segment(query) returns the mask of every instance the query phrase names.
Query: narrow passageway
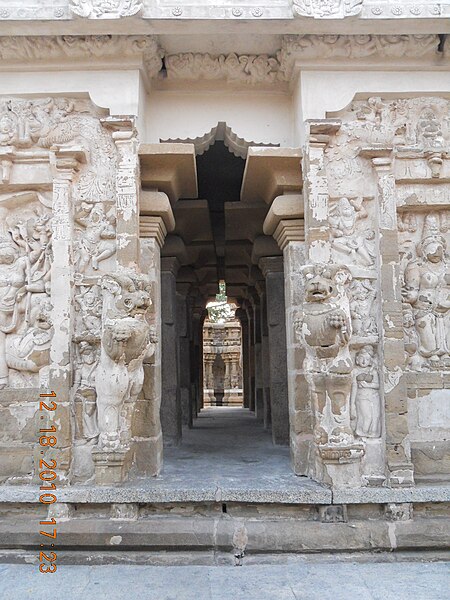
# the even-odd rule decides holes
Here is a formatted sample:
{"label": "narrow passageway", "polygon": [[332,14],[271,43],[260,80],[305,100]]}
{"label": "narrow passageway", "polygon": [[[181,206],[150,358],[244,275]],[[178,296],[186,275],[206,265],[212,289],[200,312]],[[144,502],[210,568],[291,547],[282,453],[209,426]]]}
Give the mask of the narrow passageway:
{"label": "narrow passageway", "polygon": [[256,483],[264,481],[268,483],[275,473],[277,480],[285,476],[292,478],[288,447],[273,446],[270,432],[265,431],[261,422],[256,419],[255,415],[246,408],[228,407],[207,407],[201,411],[192,429],[184,429],[181,447],[165,448],[165,460],[164,475],[178,475],[188,470],[190,475],[202,479],[220,478],[235,481]]}

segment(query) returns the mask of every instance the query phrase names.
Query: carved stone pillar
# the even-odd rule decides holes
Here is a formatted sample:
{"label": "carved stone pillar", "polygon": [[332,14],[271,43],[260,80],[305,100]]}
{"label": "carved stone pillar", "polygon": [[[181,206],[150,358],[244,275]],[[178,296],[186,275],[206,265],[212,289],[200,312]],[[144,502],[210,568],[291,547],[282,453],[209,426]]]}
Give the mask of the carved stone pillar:
{"label": "carved stone pillar", "polygon": [[243,404],[247,409],[249,406],[249,396],[251,387],[249,385],[249,333],[247,313],[242,307],[235,312],[240,321],[242,330],[242,361],[243,369],[242,367],[243,377]]}
{"label": "carved stone pillar", "polygon": [[251,304],[253,309],[254,327],[254,353],[255,375],[255,411],[256,417],[260,420],[264,420],[264,407],[263,384],[262,359],[261,328],[261,307],[260,298],[256,292],[252,299]]}
{"label": "carved stone pillar", "polygon": [[[76,147],[60,149],[55,152],[53,158],[53,165],[52,242],[53,260],[51,266],[51,295],[52,311],[51,316],[54,332],[50,350],[50,364],[48,389],[42,389],[42,393],[55,392],[57,409],[52,419],[64,424],[57,436],[57,444],[52,455],[56,462],[60,485],[67,483],[71,457],[72,438],[70,396],[70,388],[72,384],[73,357],[72,348],[72,333],[74,329],[73,291],[74,277],[72,185],[81,162],[86,162],[84,151]],[[37,465],[40,457],[38,446],[35,458]]]}
{"label": "carved stone pillar", "polygon": [[161,304],[161,250],[167,233],[174,228],[174,220],[168,197],[163,192],[141,192],[140,201],[140,223],[141,269],[148,277],[153,290],[153,304],[151,308],[152,331],[157,342],[154,354],[151,359],[144,362],[144,374],[143,397],[137,400],[133,423],[133,435],[136,440],[136,465],[139,473],[155,476],[159,474],[163,463],[163,441],[160,416],[162,391],[161,357],[162,349]]}
{"label": "carved stone pillar", "polygon": [[177,317],[178,339],[179,375],[180,401],[181,403],[182,423],[189,426],[191,422],[190,395],[190,373],[191,369],[190,364],[191,357],[190,348],[190,322],[188,318],[188,295],[190,287],[190,283],[177,283]]}
{"label": "carved stone pillar", "polygon": [[161,262],[162,316],[162,394],[161,417],[164,442],[168,446],[177,445],[181,442],[182,431],[181,404],[179,382],[179,368],[178,347],[176,279],[180,264],[176,257],[163,257]]}
{"label": "carved stone pillar", "polygon": [[133,431],[136,421],[135,410],[139,410],[145,372],[144,362],[152,361],[156,346],[155,327],[150,324],[150,308],[154,304],[152,282],[140,272],[139,221],[139,193],[140,189],[137,133],[133,117],[108,117],[102,121],[104,127],[111,130],[117,153],[118,160],[115,183],[116,191],[116,271],[103,275],[100,284],[102,292],[102,323],[100,356],[95,376],[99,434],[98,443],[92,452],[96,482],[100,484],[118,483],[127,479],[131,466],[144,473],[153,473],[154,469],[149,454],[149,446],[145,435],[136,440]]}
{"label": "carved stone pillar", "polygon": [[302,297],[302,285],[301,270],[305,263],[304,224],[303,218],[303,198],[299,195],[278,196],[274,201],[264,224],[265,233],[273,235],[283,253],[286,320],[287,374],[289,405],[289,420],[291,455],[294,471],[297,475],[308,475],[308,461],[313,451],[312,444],[312,414],[304,368],[305,353],[295,333],[295,324],[301,313]]}
{"label": "carved stone pillar", "polygon": [[[405,361],[400,254],[398,242],[395,181],[392,165],[392,148],[381,151],[368,148],[363,150],[363,155],[371,157],[378,182],[378,195],[376,205],[378,209],[378,227],[379,277],[382,318],[380,322],[380,339],[379,343],[380,361],[383,366],[384,378],[380,387],[383,391],[385,415],[386,441],[386,455],[390,486],[414,485],[408,425],[407,385],[404,371]],[[374,440],[366,439],[366,453],[370,452],[374,454],[373,462],[379,462],[382,470],[384,463],[384,452],[381,446],[382,438]]]}
{"label": "carved stone pillar", "polygon": [[265,278],[266,284],[267,306],[267,316],[269,339],[270,381],[272,436],[274,444],[287,445],[289,441],[289,424],[287,356],[286,339],[285,300],[283,259],[279,257],[266,257],[259,260],[259,266]]}
{"label": "carved stone pillar", "polygon": [[270,401],[270,368],[269,343],[267,317],[267,309],[266,300],[265,285],[263,282],[258,288],[260,300],[260,315],[261,337],[261,366],[262,376],[263,398],[263,420],[265,429],[270,429],[271,424]]}
{"label": "carved stone pillar", "polygon": [[244,307],[247,317],[247,326],[248,330],[247,343],[248,369],[248,407],[251,411],[255,411],[255,364],[254,341],[254,326],[253,309],[249,302],[247,301]]}

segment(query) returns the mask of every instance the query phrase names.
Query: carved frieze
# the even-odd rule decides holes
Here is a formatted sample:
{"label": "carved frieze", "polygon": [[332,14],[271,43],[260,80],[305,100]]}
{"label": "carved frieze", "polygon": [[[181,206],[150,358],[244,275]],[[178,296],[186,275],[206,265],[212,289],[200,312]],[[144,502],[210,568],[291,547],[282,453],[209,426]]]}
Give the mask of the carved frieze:
{"label": "carved frieze", "polygon": [[70,0],[70,10],[76,15],[82,17],[98,19],[116,19],[122,17],[129,17],[135,15],[141,11],[143,4],[140,0]]}
{"label": "carved frieze", "polygon": [[52,260],[52,247],[51,214],[48,208],[49,198],[35,192],[23,192],[15,194],[5,194],[0,197],[0,211],[2,220],[0,244],[0,388],[13,387],[28,387],[38,384],[49,364],[49,350],[53,333],[51,317],[50,290],[50,272]]}
{"label": "carved frieze", "polygon": [[374,61],[381,60],[385,63],[395,61],[401,58],[414,61],[437,58],[440,40],[438,35],[429,34],[377,35],[368,34],[352,35],[324,35],[305,34],[301,35],[290,35],[284,36],[281,49],[278,56],[282,71],[290,78],[296,62],[300,64],[318,60],[330,62],[340,61],[344,58],[350,58],[356,61],[369,64]]}
{"label": "carved frieze", "polygon": [[317,18],[341,18],[359,15],[361,12],[364,0],[292,0],[294,15]]}
{"label": "carved frieze", "polygon": [[210,80],[223,80],[231,82],[243,82],[248,84],[267,83],[274,83],[280,80],[284,80],[284,75],[280,71],[280,65],[277,58],[266,55],[239,55],[232,53],[225,55],[213,56],[207,53],[203,54],[185,53],[181,54],[170,55],[165,58],[165,63],[168,79],[197,80],[201,79]]}
{"label": "carved frieze", "polygon": [[141,58],[149,77],[154,77],[161,70],[163,53],[154,36],[136,35],[64,35],[60,36],[0,36],[0,58],[4,61],[16,63],[34,61],[73,60],[111,59],[125,57],[132,57]]}

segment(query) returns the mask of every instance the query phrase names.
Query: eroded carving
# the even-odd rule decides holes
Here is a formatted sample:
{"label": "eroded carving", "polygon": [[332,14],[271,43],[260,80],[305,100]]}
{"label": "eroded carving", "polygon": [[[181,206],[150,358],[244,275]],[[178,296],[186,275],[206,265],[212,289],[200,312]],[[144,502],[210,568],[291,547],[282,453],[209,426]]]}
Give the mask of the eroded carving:
{"label": "eroded carving", "polygon": [[106,215],[104,204],[90,204],[83,202],[79,207],[75,219],[76,223],[84,228],[80,233],[77,246],[77,271],[84,274],[89,266],[96,272],[99,268],[99,263],[110,257],[115,253],[116,247],[116,241],[115,220],[114,211],[111,207]]}
{"label": "eroded carving", "polygon": [[230,82],[235,81],[251,84],[264,83],[273,83],[278,80],[283,80],[284,76],[280,71],[280,65],[277,58],[266,55],[238,55],[234,53],[226,55],[213,56],[206,54],[183,53],[183,54],[168,55],[165,59],[165,63],[167,71],[167,78],[172,79],[197,80],[201,79],[212,80],[218,80],[222,79]]}
{"label": "eroded carving", "polygon": [[314,431],[319,453],[324,462],[343,463],[359,459],[363,455],[364,449],[363,445],[355,440],[351,427],[350,406],[353,362],[349,348],[352,331],[350,308],[346,290],[351,277],[349,270],[345,267],[325,265],[313,265],[304,268],[305,284],[305,296],[302,308],[304,316],[296,322],[296,333],[306,351],[306,355],[303,367],[308,383],[311,399],[315,409],[316,420]]}
{"label": "eroded carving", "polygon": [[104,450],[114,450],[128,446],[130,431],[130,423],[121,422],[123,405],[128,402],[134,402],[142,388],[144,375],[143,366],[144,358],[154,344],[150,336],[150,325],[145,316],[151,304],[150,285],[146,277],[131,270],[123,270],[114,274],[103,276],[101,283],[103,294],[102,332],[100,357],[95,376],[95,385],[97,397],[99,436],[99,447]]}
{"label": "eroded carving", "polygon": [[0,203],[3,220],[3,233],[0,238],[0,387],[22,387],[39,382],[39,372],[49,365],[49,348],[53,331],[51,326],[49,297],[50,287],[51,245],[50,215],[37,199],[37,194],[24,192],[15,196],[6,196]]}
{"label": "eroded carving", "polygon": [[[437,368],[448,363],[450,348],[450,268],[446,241],[442,233],[441,218],[439,212],[431,212],[426,215],[423,226],[422,237],[416,248],[417,257],[409,261],[405,269],[403,295],[405,303],[410,305],[412,313],[408,311],[405,317],[410,329],[412,329],[411,319],[414,319],[415,331],[409,333],[408,347],[410,352],[415,351],[410,358],[410,364],[417,370],[421,368]],[[414,357],[416,351],[418,356]]]}
{"label": "eroded carving", "polygon": [[375,300],[377,293],[374,285],[371,280],[367,279],[361,280],[355,279],[349,286],[350,309],[351,313],[353,332],[354,336],[368,336],[377,335],[378,331],[376,317],[374,313],[375,305]]}
{"label": "eroded carving", "polygon": [[66,35],[64,36],[1,36],[0,41],[0,59],[16,62],[28,62],[32,60],[62,60],[85,59],[89,60],[93,58],[129,56],[141,56],[148,75],[153,78],[161,70],[163,53],[154,36],[137,35],[133,36],[119,35],[82,35],[78,36]]}
{"label": "eroded carving", "polygon": [[374,242],[375,235],[373,229],[367,229],[360,231],[357,225],[359,220],[366,219],[368,214],[364,207],[362,198],[354,199],[343,197],[330,206],[329,213],[330,232],[332,239],[332,253],[334,261],[338,263],[353,264],[357,264],[368,267],[373,265],[375,257]]}

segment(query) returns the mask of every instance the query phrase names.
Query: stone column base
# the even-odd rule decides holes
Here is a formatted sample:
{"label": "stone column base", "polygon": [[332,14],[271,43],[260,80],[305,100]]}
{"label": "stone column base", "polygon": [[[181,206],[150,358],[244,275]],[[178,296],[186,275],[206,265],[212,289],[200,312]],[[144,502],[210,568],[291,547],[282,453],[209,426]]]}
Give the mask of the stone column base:
{"label": "stone column base", "polygon": [[126,481],[130,465],[131,453],[129,449],[109,450],[101,450],[96,448],[92,452],[92,456],[94,464],[95,478],[95,482],[99,485],[106,485],[120,483]]}

